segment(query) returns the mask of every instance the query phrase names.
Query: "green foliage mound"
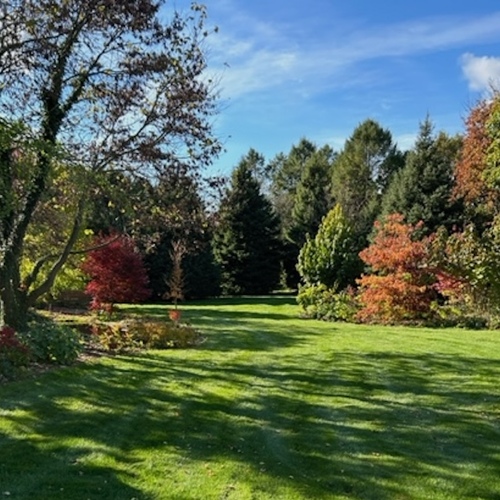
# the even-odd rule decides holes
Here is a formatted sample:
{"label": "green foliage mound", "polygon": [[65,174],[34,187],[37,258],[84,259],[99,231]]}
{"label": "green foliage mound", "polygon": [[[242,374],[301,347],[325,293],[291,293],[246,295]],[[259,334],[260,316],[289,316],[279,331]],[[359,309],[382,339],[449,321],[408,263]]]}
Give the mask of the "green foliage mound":
{"label": "green foliage mound", "polygon": [[344,216],[341,206],[337,204],[324,218],[314,239],[308,238],[301,250],[299,255],[298,270],[304,283],[300,288],[297,300],[304,312],[305,316],[319,319],[348,321],[353,319],[356,312],[355,300],[351,291],[345,291],[356,274],[359,260],[356,254],[352,251],[353,241],[351,228]]}
{"label": "green foliage mound", "polygon": [[20,334],[20,337],[30,350],[33,362],[45,363],[61,365],[67,365],[72,364],[83,350],[83,341],[80,333],[70,327],[45,320],[30,323],[28,330]]}
{"label": "green foliage mound", "polygon": [[344,216],[341,206],[337,204],[324,218],[314,239],[308,239],[299,255],[298,270],[306,284],[323,284],[334,290],[341,290],[345,288],[353,277],[352,273],[357,261],[357,257],[352,251],[352,243],[351,230]]}
{"label": "green foliage mound", "polygon": [[301,287],[296,300],[303,310],[303,315],[307,317],[312,318],[330,321],[352,321],[355,317],[358,310],[358,307],[353,288],[349,288],[338,293],[322,284],[314,284]]}

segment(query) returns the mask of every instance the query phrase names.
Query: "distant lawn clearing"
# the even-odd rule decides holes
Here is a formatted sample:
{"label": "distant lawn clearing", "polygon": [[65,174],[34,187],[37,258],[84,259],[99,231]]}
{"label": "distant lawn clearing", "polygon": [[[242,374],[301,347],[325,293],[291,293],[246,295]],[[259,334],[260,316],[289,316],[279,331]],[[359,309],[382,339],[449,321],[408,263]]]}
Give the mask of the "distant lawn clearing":
{"label": "distant lawn clearing", "polygon": [[[138,357],[97,358],[79,366],[50,372],[33,379],[0,386],[0,498],[25,499],[202,499],[378,499],[499,499],[500,491],[500,332],[381,327],[335,324],[300,319],[293,298],[226,299],[181,306],[185,317],[206,334],[207,340],[196,349],[149,352]],[[167,315],[167,306],[128,307],[129,312]]]}

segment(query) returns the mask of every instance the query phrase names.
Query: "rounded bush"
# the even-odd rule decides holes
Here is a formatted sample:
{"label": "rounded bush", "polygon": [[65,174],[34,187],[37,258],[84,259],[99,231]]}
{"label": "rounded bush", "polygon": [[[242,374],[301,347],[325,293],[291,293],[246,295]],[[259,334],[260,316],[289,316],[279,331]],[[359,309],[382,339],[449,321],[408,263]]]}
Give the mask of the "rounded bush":
{"label": "rounded bush", "polygon": [[77,331],[66,326],[46,321],[30,323],[28,331],[22,334],[22,339],[30,349],[34,360],[43,363],[50,363],[62,365],[72,364],[83,350],[83,344],[81,336]]}

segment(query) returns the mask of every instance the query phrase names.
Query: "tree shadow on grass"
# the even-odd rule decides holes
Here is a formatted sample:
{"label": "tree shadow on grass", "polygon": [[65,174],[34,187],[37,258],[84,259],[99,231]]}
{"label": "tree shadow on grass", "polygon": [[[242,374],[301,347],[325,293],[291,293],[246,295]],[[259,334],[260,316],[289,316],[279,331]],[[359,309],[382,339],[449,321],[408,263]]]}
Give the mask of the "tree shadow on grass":
{"label": "tree shadow on grass", "polygon": [[[178,306],[188,318],[192,320],[205,319],[213,319],[214,321],[227,320],[260,319],[275,320],[290,319],[290,315],[277,311],[273,311],[274,308],[282,308],[283,306],[296,305],[296,301],[294,297],[288,296],[241,296],[237,297],[222,297],[215,300],[195,301],[189,301]],[[151,316],[165,318],[168,314],[168,310],[174,307],[170,304],[161,303],[136,306],[128,306],[124,309],[127,313]],[[255,307],[254,310],[247,311],[238,309],[239,306],[250,307]]]}
{"label": "tree shadow on grass", "polygon": [[[2,456],[0,463],[0,496],[17,499],[37,499],[66,500],[75,498],[126,499],[148,500],[152,498],[126,483],[118,477],[117,471],[110,467],[86,465],[81,461],[90,451],[83,448],[74,447],[70,449],[59,446],[53,436],[40,435],[42,443],[38,440],[32,443],[25,439],[15,439],[0,432],[0,448]],[[42,449],[44,442],[48,445],[46,449]]]}
{"label": "tree shadow on grass", "polygon": [[[40,401],[33,393],[16,395],[6,407],[29,407],[30,411],[20,415],[3,413],[12,425],[30,431],[52,445],[70,438],[88,439],[100,446],[118,463],[139,457],[145,451],[174,450],[177,457],[201,464],[218,458],[248,465],[253,473],[240,476],[237,480],[249,484],[254,492],[264,491],[268,482],[277,479],[289,485],[304,498],[333,498],[340,496],[357,499],[425,498],[432,497],[497,499],[500,495],[500,484],[492,479],[500,468],[500,395],[493,382],[500,377],[500,360],[438,354],[360,353],[345,351],[336,353],[334,363],[326,365],[297,357],[282,357],[278,366],[270,356],[267,363],[253,364],[252,360],[216,359],[192,359],[153,353],[138,358],[120,357],[113,363],[89,365],[75,371],[47,376],[48,391]],[[4,465],[2,470],[8,484],[15,484],[17,472],[14,465]],[[73,410],[63,403],[69,399],[80,401],[87,410]],[[53,459],[52,454],[38,455],[37,464],[42,467]],[[62,451],[54,453],[58,462],[70,451]],[[168,463],[157,463],[158,474]]]}
{"label": "tree shadow on grass", "polygon": [[[211,341],[202,347],[215,351],[233,351],[234,349],[260,351],[266,351],[284,348],[299,344],[311,336],[310,332],[304,334],[303,330],[291,329],[289,324],[284,320],[290,320],[290,315],[279,311],[282,306],[296,303],[293,297],[272,296],[274,297],[236,297],[217,299],[216,306],[214,301],[195,302],[189,303],[189,307],[181,308],[183,314],[182,321],[191,323],[204,334],[208,334]],[[168,305],[127,306],[126,313],[163,319],[167,317]],[[255,305],[255,311],[241,310],[236,308],[240,305],[249,306]],[[221,309],[219,306],[230,305],[236,307]],[[271,310],[262,311],[263,306]],[[332,324],[331,331],[337,330]],[[273,312],[274,307],[279,310]],[[214,331],[216,335],[209,335]]]}

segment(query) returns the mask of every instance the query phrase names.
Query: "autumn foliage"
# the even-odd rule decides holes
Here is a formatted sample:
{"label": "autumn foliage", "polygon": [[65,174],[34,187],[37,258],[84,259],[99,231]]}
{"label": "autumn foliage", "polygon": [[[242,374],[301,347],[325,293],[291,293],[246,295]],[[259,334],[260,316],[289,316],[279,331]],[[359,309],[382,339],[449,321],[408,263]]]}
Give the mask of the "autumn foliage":
{"label": "autumn foliage", "polygon": [[141,256],[135,249],[134,243],[129,237],[113,235],[103,238],[97,238],[95,243],[98,248],[89,253],[81,268],[92,278],[86,288],[86,293],[92,297],[91,309],[112,311],[113,304],[120,302],[141,302],[150,296],[147,274]]}
{"label": "autumn foliage", "polygon": [[463,141],[462,151],[458,162],[455,169],[455,187],[454,192],[455,196],[464,198],[466,202],[471,204],[482,203],[491,203],[492,194],[485,184],[484,173],[486,166],[486,154],[491,144],[492,140],[487,129],[487,123],[493,110],[493,101],[482,100],[472,109],[466,120],[466,132]]}
{"label": "autumn foliage", "polygon": [[376,235],[372,244],[360,253],[361,259],[371,267],[371,274],[365,274],[357,281],[360,286],[359,299],[362,307],[358,314],[358,320],[372,322],[394,323],[403,321],[423,319],[429,314],[431,302],[435,299],[436,293],[434,287],[435,277],[427,265],[429,254],[427,239],[419,241],[415,240],[415,234],[420,228],[421,224],[413,225],[405,224],[402,215],[394,214],[387,217],[385,223],[375,222]]}

